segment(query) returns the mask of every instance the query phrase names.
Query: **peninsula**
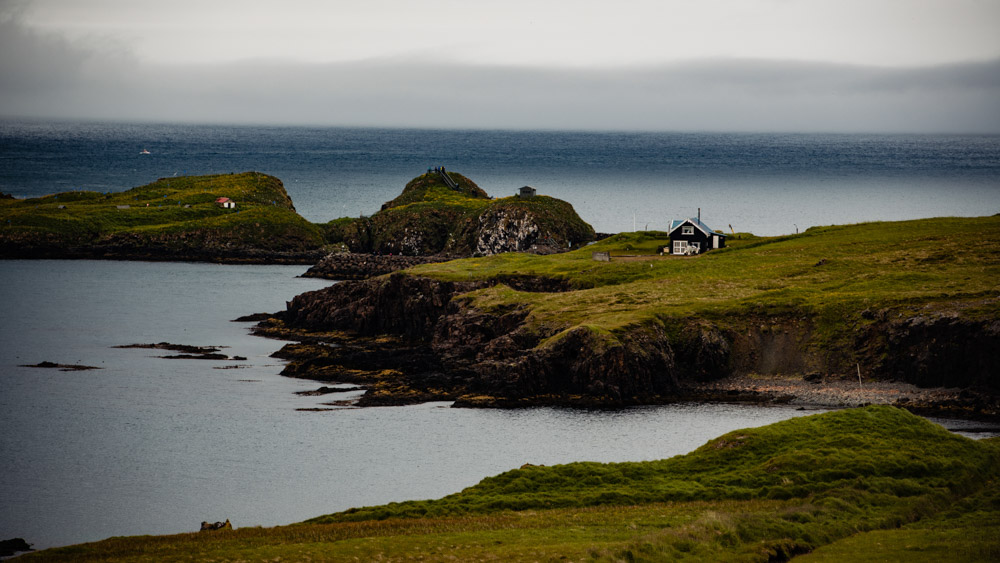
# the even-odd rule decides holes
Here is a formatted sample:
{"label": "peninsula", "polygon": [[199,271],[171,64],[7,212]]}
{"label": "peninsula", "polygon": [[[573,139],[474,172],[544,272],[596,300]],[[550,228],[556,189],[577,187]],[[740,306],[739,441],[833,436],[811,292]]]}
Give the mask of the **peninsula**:
{"label": "peninsula", "polygon": [[150,184],[119,193],[103,193],[84,191],[66,192],[37,198],[0,200],[0,258],[84,258],[272,263],[314,263],[324,255],[322,231],[298,215],[280,180],[260,173],[248,172],[239,174],[162,178]]}
{"label": "peninsula", "polygon": [[[261,323],[256,332],[300,342],[285,346],[277,356],[291,360],[283,374],[327,382],[349,382],[369,387],[360,405],[382,405],[445,399],[467,407],[547,405],[614,406],[677,401],[739,398],[733,387],[714,385],[729,378],[789,377],[819,385],[845,380],[860,387],[887,382],[954,389],[954,393],[932,405],[908,404],[907,408],[972,416],[998,416],[1000,324],[1000,258],[994,241],[1000,240],[1000,216],[977,218],[946,218],[812,228],[799,235],[763,238],[745,234],[730,237],[726,247],[696,256],[669,256],[656,252],[670,240],[664,232],[621,233],[575,251],[552,255],[511,253],[418,266],[369,280],[345,282],[297,297],[272,319]],[[595,253],[610,256],[610,261],[593,260]]]}

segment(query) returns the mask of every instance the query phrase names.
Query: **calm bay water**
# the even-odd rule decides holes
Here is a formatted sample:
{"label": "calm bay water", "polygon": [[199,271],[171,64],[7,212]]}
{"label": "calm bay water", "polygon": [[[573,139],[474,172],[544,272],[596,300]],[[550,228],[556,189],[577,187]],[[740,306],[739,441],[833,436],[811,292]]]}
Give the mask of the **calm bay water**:
{"label": "calm bay water", "polygon": [[[342,396],[304,397],[293,394],[319,385],[280,377],[281,363],[268,357],[283,343],[249,336],[248,325],[229,321],[247,313],[279,310],[294,295],[329,283],[297,277],[305,267],[70,261],[1,261],[0,278],[0,539],[21,536],[41,548],[117,536],[194,531],[202,520],[232,520],[236,526],[285,524],[349,507],[445,495],[522,464],[656,459],[684,453],[727,431],[810,413],[787,407],[764,408],[724,405],[680,405],[599,412],[544,408],[513,411],[449,409],[444,403],[395,408],[307,411]],[[120,191],[167,176],[259,170],[282,178],[300,213],[314,222],[374,212],[429,166],[445,165],[470,177],[492,195],[507,196],[526,183],[569,202],[600,232],[665,227],[671,218],[695,215],[700,206],[707,224],[767,235],[787,233],[813,225],[948,215],[973,216],[1000,212],[1000,136],[723,135],[399,130],[0,122],[0,191],[24,198],[73,189]],[[112,346],[163,341],[180,344],[228,346],[223,352],[248,360],[225,363],[157,358],[166,352]],[[100,370],[71,373],[18,366],[44,361],[99,366]]]}
{"label": "calm bay water", "polygon": [[[287,524],[350,507],[443,496],[525,463],[554,464],[585,460],[607,462],[658,459],[684,453],[725,432],[811,413],[786,406],[765,408],[733,405],[679,405],[596,411],[543,408],[510,411],[453,409],[442,403],[403,407],[306,411],[352,395],[296,396],[321,384],[280,377],[281,362],[267,357],[283,343],[248,335],[248,325],[229,320],[252,312],[280,310],[291,296],[330,283],[297,277],[304,267],[76,261],[6,261],[1,263],[0,344],[0,538],[23,537],[39,548],[96,540],[115,535],[159,534],[195,531],[202,520],[232,520],[236,526]],[[235,362],[163,359],[170,352],[112,346],[163,341],[177,344],[226,346],[224,353],[248,359]],[[101,370],[68,372],[19,366],[44,362],[98,366]]]}
{"label": "calm bay water", "polygon": [[[395,408],[347,409],[314,412],[296,410],[318,408],[340,396],[304,397],[293,394],[320,384],[280,377],[280,362],[267,357],[283,343],[248,335],[248,325],[229,321],[248,312],[279,310],[292,295],[330,283],[297,277],[302,267],[75,261],[7,261],[0,272],[0,284],[11,297],[2,300],[0,339],[0,494],[4,500],[0,531],[4,537],[22,536],[43,546],[94,540],[108,536],[193,531],[201,521],[231,519],[238,526],[289,523],[349,507],[442,496],[522,464],[656,459],[683,453],[728,430],[767,423],[806,413],[789,407],[768,409],[732,406],[676,406],[601,412],[544,408],[512,411],[452,409],[441,403]],[[248,358],[238,362],[162,359],[171,352],[142,349],[117,349],[112,346],[163,341],[178,344],[227,346],[223,352]],[[101,370],[70,373],[22,366],[43,361],[98,366]]]}
{"label": "calm bay water", "polygon": [[711,227],[769,235],[788,234],[811,226],[941,216],[976,216],[1000,213],[1000,136],[639,133],[604,133],[202,126],[184,125],[84,124],[0,121],[0,191],[24,198],[74,189],[120,191],[173,175],[260,171],[281,177],[300,214],[315,222],[373,213],[400,193],[406,182],[432,166],[442,165],[468,176],[493,196],[512,195],[522,185],[533,185],[541,193],[567,200],[600,232],[666,228],[671,219],[695,216],[699,207]]}

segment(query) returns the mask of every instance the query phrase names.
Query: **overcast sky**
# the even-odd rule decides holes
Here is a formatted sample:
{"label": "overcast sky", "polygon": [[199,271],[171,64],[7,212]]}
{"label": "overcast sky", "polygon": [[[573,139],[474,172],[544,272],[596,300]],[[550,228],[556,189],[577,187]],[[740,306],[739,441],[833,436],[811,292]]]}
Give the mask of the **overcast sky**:
{"label": "overcast sky", "polygon": [[280,1],[0,0],[0,116],[172,121],[495,128],[756,131],[1000,132],[1000,0],[485,0],[284,0]]}

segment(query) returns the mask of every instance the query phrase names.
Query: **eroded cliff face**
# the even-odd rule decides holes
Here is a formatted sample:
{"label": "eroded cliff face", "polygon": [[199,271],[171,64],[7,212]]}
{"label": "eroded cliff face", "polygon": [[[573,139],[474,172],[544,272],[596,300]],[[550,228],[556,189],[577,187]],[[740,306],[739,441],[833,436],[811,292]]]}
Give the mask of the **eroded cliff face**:
{"label": "eroded cliff face", "polygon": [[478,255],[488,255],[529,250],[538,241],[540,229],[537,223],[523,211],[509,211],[482,215],[478,218],[478,231],[475,235],[475,243],[474,252]]}
{"label": "eroded cliff face", "polygon": [[1000,320],[974,320],[962,317],[954,312],[938,312],[905,316],[894,315],[884,311],[880,316],[888,319],[873,324],[868,332],[869,339],[880,344],[885,354],[872,359],[878,362],[878,369],[885,377],[927,387],[943,386],[981,389],[1000,394]]}
{"label": "eroded cliff face", "polygon": [[[654,321],[614,334],[582,326],[540,326],[531,322],[529,309],[522,306],[488,311],[478,310],[464,293],[501,282],[497,280],[457,283],[397,274],[371,280],[343,283],[295,297],[281,318],[288,329],[314,331],[342,330],[359,337],[336,352],[321,349],[322,361],[299,356],[286,371],[288,375],[329,380],[350,372],[355,381],[374,385],[368,404],[388,404],[446,398],[464,406],[505,406],[535,404],[615,405],[659,402],[679,398],[687,386],[736,374],[795,374],[852,375],[859,367],[866,376],[905,381],[927,386],[967,386],[998,394],[999,355],[993,353],[1000,345],[1000,322],[963,319],[953,314],[906,315],[899,311],[883,311],[853,328],[851,349],[829,348],[818,338],[814,320],[802,315],[749,316],[713,322],[701,319]],[[566,287],[550,280],[510,278],[503,281],[523,291],[563,291]],[[358,370],[373,371],[372,378],[357,377]]]}
{"label": "eroded cliff face", "polygon": [[470,221],[453,241],[452,248],[458,250],[467,247],[473,255],[484,256],[509,252],[530,252],[546,254],[564,251],[574,246],[594,239],[596,235],[591,228],[578,217],[569,204],[556,200],[549,201],[546,206],[532,207],[518,200],[512,200],[488,207],[474,221]]}

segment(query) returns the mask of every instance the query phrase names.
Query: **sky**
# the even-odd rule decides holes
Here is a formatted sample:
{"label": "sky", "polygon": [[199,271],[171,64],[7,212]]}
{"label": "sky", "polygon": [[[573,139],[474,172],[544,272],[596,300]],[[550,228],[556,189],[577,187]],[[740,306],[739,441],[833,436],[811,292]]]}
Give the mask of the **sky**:
{"label": "sky", "polygon": [[536,129],[1000,133],[1000,0],[445,0],[241,0],[173,0],[167,3],[132,0],[0,0],[0,116],[178,122]]}

